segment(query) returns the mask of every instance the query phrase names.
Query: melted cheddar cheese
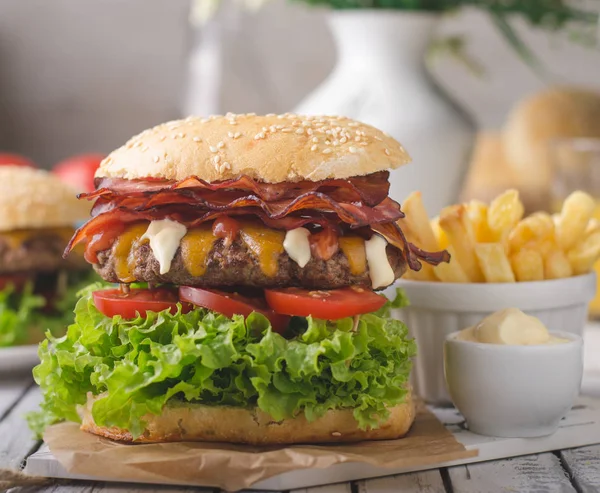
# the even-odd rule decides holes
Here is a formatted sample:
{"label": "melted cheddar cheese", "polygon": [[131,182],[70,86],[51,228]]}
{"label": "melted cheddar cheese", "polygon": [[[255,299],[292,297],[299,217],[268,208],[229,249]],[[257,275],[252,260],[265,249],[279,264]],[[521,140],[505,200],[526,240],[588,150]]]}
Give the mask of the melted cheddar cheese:
{"label": "melted cheddar cheese", "polygon": [[133,275],[135,264],[135,259],[133,254],[134,248],[140,241],[140,239],[144,234],[148,227],[148,223],[142,223],[133,225],[120,235],[114,244],[113,248],[114,262],[114,269],[116,274],[120,281],[127,283],[136,281]]}
{"label": "melted cheddar cheese", "polygon": [[[267,228],[261,224],[250,222],[240,222],[237,234],[247,247],[251,255],[256,259],[261,270],[267,276],[272,277],[277,274],[281,254],[288,250],[283,246],[286,239],[286,232]],[[198,227],[187,231],[180,241],[179,245],[183,263],[187,271],[194,277],[200,277],[206,274],[209,256],[215,244],[220,238],[213,233],[212,224],[204,224]],[[148,229],[148,222],[133,224],[119,236],[113,245],[114,265],[115,273],[121,282],[134,282],[135,257],[134,253],[137,246],[143,242],[147,242],[146,233]],[[368,268],[367,250],[365,240],[357,236],[343,236],[338,238],[339,248],[348,260],[351,275],[358,276],[364,274]],[[300,267],[308,263],[303,261],[299,263]],[[307,244],[309,234],[306,230]],[[372,264],[375,259],[370,258]]]}
{"label": "melted cheddar cheese", "polygon": [[250,224],[242,224],[240,231],[240,235],[242,239],[258,261],[260,268],[266,276],[272,277],[276,275],[278,268],[278,260],[284,249],[283,243],[285,236],[285,232],[255,225]]}
{"label": "melted cheddar cheese", "polygon": [[181,252],[184,265],[187,271],[193,276],[198,277],[204,275],[207,267],[207,262],[208,256],[218,238],[213,233],[211,225],[205,225],[197,229],[189,230],[181,241]]}
{"label": "melted cheddar cheese", "polygon": [[17,230],[6,232],[0,232],[0,237],[5,241],[6,241],[11,249],[16,249],[22,246],[26,242],[34,237],[49,236],[57,236],[65,240],[65,246],[70,239],[74,232],[73,228],[67,227],[63,227],[62,228],[32,229]]}
{"label": "melted cheddar cheese", "polygon": [[357,237],[340,237],[338,240],[340,249],[347,259],[349,264],[351,274],[356,276],[364,273],[367,268],[367,263],[365,245],[364,239]]}

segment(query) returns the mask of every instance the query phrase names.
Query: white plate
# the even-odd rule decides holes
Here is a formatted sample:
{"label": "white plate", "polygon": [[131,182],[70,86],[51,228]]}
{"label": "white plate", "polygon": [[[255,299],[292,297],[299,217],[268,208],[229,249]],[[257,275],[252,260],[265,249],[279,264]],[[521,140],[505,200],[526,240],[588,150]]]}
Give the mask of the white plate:
{"label": "white plate", "polygon": [[38,353],[37,355],[38,345],[36,344],[34,345],[25,345],[0,348],[0,372],[19,372],[30,371],[33,367],[39,363]]}

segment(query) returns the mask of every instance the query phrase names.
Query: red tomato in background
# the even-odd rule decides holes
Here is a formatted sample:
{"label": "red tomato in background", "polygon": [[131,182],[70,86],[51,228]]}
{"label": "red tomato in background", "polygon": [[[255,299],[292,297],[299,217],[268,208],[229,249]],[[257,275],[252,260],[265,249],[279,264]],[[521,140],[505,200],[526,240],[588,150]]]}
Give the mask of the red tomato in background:
{"label": "red tomato in background", "polygon": [[0,165],[13,165],[29,167],[37,167],[33,161],[26,157],[18,154],[10,153],[0,153]]}
{"label": "red tomato in background", "polygon": [[52,172],[65,182],[71,185],[78,190],[84,192],[89,192],[95,190],[94,181],[94,174],[105,156],[101,154],[83,154],[70,157],[60,162],[53,168]]}

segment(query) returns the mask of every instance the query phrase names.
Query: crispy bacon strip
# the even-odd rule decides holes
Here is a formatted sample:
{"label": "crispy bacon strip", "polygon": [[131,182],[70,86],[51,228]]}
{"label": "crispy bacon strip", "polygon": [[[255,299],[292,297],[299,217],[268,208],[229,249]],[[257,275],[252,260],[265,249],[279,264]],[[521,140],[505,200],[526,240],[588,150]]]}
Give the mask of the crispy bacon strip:
{"label": "crispy bacon strip", "polygon": [[413,271],[418,271],[422,268],[421,261],[428,263],[435,266],[441,263],[450,261],[450,254],[445,250],[438,252],[425,252],[407,240],[400,226],[395,222],[371,225],[371,229],[385,238],[389,243],[403,251],[407,260],[409,266]]}
{"label": "crispy bacon strip", "polygon": [[209,183],[197,177],[191,177],[178,182],[166,180],[131,180],[108,178],[97,179],[97,190],[93,192],[80,194],[80,198],[92,199],[102,197],[111,200],[117,197],[127,196],[132,197],[153,195],[160,196],[166,192],[187,191],[191,190],[200,193],[220,191],[236,191],[239,197],[247,196],[248,192],[268,202],[294,198],[310,192],[325,192],[336,200],[346,202],[359,201],[371,206],[377,205],[387,197],[389,192],[389,172],[383,171],[366,176],[350,178],[346,180],[336,179],[325,180],[316,182],[304,181],[293,183],[288,182],[273,184],[258,182],[246,176],[215,183]]}
{"label": "crispy bacon strip", "polygon": [[109,201],[103,198],[99,198],[92,211],[93,215],[116,209],[139,213],[161,209],[167,214],[174,208],[180,211],[187,211],[191,214],[201,214],[206,211],[231,211],[243,208],[248,214],[261,209],[270,219],[280,219],[292,213],[308,210],[315,210],[335,213],[340,220],[354,227],[359,227],[375,223],[394,221],[404,217],[398,204],[389,197],[375,207],[369,207],[360,203],[348,203],[338,202],[326,195],[318,192],[311,192],[304,194],[298,198],[269,203],[255,196],[250,196],[233,200],[215,200],[210,202],[194,196],[178,197],[174,197],[165,202],[159,201],[154,197],[146,199],[123,197]]}

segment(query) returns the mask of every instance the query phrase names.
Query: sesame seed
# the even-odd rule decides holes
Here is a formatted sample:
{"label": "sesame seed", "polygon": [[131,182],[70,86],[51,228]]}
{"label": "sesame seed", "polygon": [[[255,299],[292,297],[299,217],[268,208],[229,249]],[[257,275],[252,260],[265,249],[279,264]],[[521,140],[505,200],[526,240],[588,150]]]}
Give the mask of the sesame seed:
{"label": "sesame seed", "polygon": [[273,125],[272,124],[269,128],[269,130],[270,132],[275,133],[277,130],[277,128]]}
{"label": "sesame seed", "polygon": [[261,130],[263,131],[261,132],[268,132],[268,128],[263,126]]}
{"label": "sesame seed", "polygon": [[187,137],[186,136],[186,134],[184,133],[178,133],[178,137],[183,138]]}
{"label": "sesame seed", "polygon": [[350,146],[349,149],[350,153],[354,153],[358,152],[358,149],[356,147],[352,146]]}
{"label": "sesame seed", "polygon": [[358,135],[357,135],[354,140],[357,142],[359,142],[361,139],[362,138]]}
{"label": "sesame seed", "polygon": [[360,145],[362,146],[366,146],[369,144],[366,142],[360,142]]}
{"label": "sesame seed", "polygon": [[159,142],[163,142],[167,137],[168,136],[164,135],[159,139]]}
{"label": "sesame seed", "polygon": [[148,150],[148,146],[144,146],[139,150],[142,152],[144,152]]}
{"label": "sesame seed", "polygon": [[268,117],[272,117],[277,116],[273,113],[269,113],[264,116]]}
{"label": "sesame seed", "polygon": [[347,140],[346,136],[343,136],[340,140],[339,142],[343,144],[347,142]]}
{"label": "sesame seed", "polygon": [[376,135],[372,137],[374,138],[374,139],[381,142],[384,140],[382,138]]}
{"label": "sesame seed", "polygon": [[242,134],[240,132],[236,132],[235,134],[234,132],[233,138],[235,139],[239,138]]}
{"label": "sesame seed", "polygon": [[223,141],[219,141],[217,144],[217,148],[221,149],[225,146],[224,145]]}
{"label": "sesame seed", "polygon": [[359,125],[358,122],[349,122],[348,125],[350,127],[355,127]]}
{"label": "sesame seed", "polygon": [[105,164],[110,164],[112,161],[113,160],[111,156],[108,156],[104,161]]}
{"label": "sesame seed", "polygon": [[156,155],[153,157],[153,161],[156,163],[158,163],[160,159],[160,156]]}
{"label": "sesame seed", "polygon": [[237,125],[237,121],[233,120],[230,120],[229,123],[231,125]]}
{"label": "sesame seed", "polygon": [[218,151],[217,147],[213,146],[210,146],[209,148],[210,152],[214,153],[218,152]]}
{"label": "sesame seed", "polygon": [[231,169],[231,166],[229,162],[224,162],[221,166],[221,172],[224,169]]}
{"label": "sesame seed", "polygon": [[261,133],[256,134],[254,138],[255,140],[264,139],[265,137],[265,133],[263,132],[259,132]]}
{"label": "sesame seed", "polygon": [[246,115],[247,117],[251,117],[256,116],[256,113],[252,112],[251,113],[247,113]]}
{"label": "sesame seed", "polygon": [[142,141],[137,141],[134,145],[134,147],[141,147],[143,145]]}
{"label": "sesame seed", "polygon": [[193,141],[196,142],[201,142],[201,138],[196,136],[194,138],[193,136]]}
{"label": "sesame seed", "polygon": [[333,151],[329,148],[327,148],[323,150],[323,154],[328,154],[332,152]]}
{"label": "sesame seed", "polygon": [[335,146],[339,145],[339,141],[338,140],[334,140],[333,143],[334,147]]}
{"label": "sesame seed", "polygon": [[325,143],[326,145],[330,145],[331,143],[331,141],[330,140],[326,140]]}
{"label": "sesame seed", "polygon": [[318,146],[315,144],[313,144],[310,149],[312,151],[318,150],[317,149]]}
{"label": "sesame seed", "polygon": [[313,137],[312,140],[312,142],[317,143],[318,143],[318,139],[319,140],[317,137]]}
{"label": "sesame seed", "polygon": [[339,432],[332,432],[332,436],[336,437],[340,437],[342,434]]}
{"label": "sesame seed", "polygon": [[300,135],[304,134],[304,128],[299,128],[294,132],[299,135]]}
{"label": "sesame seed", "polygon": [[228,137],[233,138],[234,134],[233,132],[228,132]]}
{"label": "sesame seed", "polygon": [[292,129],[288,127],[285,127],[281,129],[281,132],[286,133],[292,132],[293,129]]}
{"label": "sesame seed", "polygon": [[391,153],[390,152],[387,148],[385,150],[384,148],[384,153],[388,156],[390,156]]}
{"label": "sesame seed", "polygon": [[219,155],[214,155],[212,159],[215,164],[218,164],[220,162],[221,158]]}
{"label": "sesame seed", "polygon": [[310,136],[314,135],[313,134],[313,130],[311,128],[307,128],[307,134]]}

